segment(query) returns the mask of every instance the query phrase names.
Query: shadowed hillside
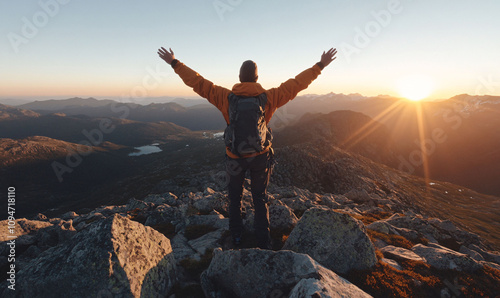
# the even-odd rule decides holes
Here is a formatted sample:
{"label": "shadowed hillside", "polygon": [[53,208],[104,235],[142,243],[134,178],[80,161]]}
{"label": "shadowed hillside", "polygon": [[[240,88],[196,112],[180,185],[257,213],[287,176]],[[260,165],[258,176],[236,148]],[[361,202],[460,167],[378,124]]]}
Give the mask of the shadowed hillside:
{"label": "shadowed hillside", "polygon": [[0,104],[0,121],[10,120],[17,119],[23,119],[31,117],[37,117],[41,115],[37,113],[30,110],[23,109]]}
{"label": "shadowed hillside", "polygon": [[95,145],[105,141],[123,145],[134,146],[145,145],[155,141],[160,141],[167,140],[173,136],[184,133],[190,133],[189,129],[177,125],[170,122],[163,122],[149,123],[117,118],[91,118],[86,116],[72,117],[61,114],[51,114],[33,118],[3,121],[0,122],[0,135],[5,138],[24,138],[35,135],[40,136],[44,136],[65,141],[78,143],[85,141]]}

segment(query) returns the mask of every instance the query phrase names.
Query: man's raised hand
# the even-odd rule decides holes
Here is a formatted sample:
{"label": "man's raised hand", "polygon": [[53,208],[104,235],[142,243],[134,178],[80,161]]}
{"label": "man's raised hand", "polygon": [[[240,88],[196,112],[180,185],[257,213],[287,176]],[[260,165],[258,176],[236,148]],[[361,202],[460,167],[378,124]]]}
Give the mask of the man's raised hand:
{"label": "man's raised hand", "polygon": [[159,57],[169,64],[171,64],[175,57],[174,53],[171,48],[169,48],[170,52],[163,47],[161,47],[158,51]]}
{"label": "man's raised hand", "polygon": [[323,52],[322,56],[320,61],[324,67],[328,66],[332,61],[336,59],[335,55],[337,54],[337,50],[333,48],[331,48],[327,53]]}

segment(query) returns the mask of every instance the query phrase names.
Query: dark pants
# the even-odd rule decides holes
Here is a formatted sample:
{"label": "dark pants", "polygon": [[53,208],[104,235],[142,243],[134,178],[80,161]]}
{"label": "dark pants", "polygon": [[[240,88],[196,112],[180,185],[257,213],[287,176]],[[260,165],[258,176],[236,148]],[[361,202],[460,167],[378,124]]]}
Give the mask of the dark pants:
{"label": "dark pants", "polygon": [[232,235],[240,235],[243,229],[243,225],[241,215],[241,202],[246,170],[250,170],[251,186],[251,191],[255,210],[254,225],[255,232],[259,246],[270,242],[269,220],[268,205],[267,207],[268,200],[266,191],[270,175],[272,163],[272,151],[250,158],[233,159],[227,156],[226,163],[226,171],[229,177],[228,193],[230,202],[229,211],[229,224]]}

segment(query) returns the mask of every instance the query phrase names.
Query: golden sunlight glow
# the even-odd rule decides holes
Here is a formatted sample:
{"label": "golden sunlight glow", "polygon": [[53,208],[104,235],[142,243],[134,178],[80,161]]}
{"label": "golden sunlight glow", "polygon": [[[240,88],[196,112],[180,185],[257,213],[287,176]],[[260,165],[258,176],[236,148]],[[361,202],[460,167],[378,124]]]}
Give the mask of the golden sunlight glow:
{"label": "golden sunlight glow", "polygon": [[426,98],[432,93],[434,86],[432,80],[428,77],[421,75],[413,75],[405,77],[398,81],[397,86],[400,96],[408,99],[414,101],[418,101]]}

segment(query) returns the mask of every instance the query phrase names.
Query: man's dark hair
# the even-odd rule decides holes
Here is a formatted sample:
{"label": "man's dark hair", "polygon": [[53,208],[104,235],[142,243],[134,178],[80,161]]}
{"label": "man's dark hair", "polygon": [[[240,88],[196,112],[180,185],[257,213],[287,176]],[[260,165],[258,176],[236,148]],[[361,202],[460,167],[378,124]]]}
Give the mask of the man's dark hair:
{"label": "man's dark hair", "polygon": [[251,60],[244,61],[240,69],[240,73],[239,76],[240,82],[257,82],[258,76],[258,71],[257,66],[255,62]]}

